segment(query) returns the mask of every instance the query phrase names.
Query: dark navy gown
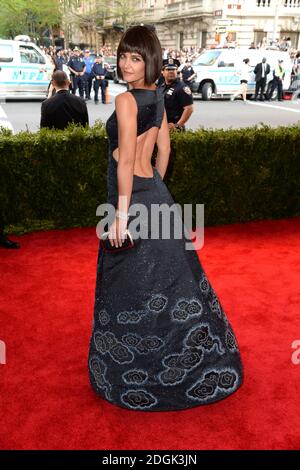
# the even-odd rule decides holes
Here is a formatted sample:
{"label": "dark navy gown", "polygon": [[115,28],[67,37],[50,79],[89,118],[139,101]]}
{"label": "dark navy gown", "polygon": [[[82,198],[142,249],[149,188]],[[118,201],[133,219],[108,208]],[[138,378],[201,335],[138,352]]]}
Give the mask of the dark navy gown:
{"label": "dark navy gown", "polygon": [[[222,306],[208,279],[200,262],[196,250],[185,250],[186,238],[177,239],[171,234],[171,238],[141,239],[136,247],[116,254],[105,253],[99,248],[93,324],[89,350],[88,367],[91,384],[96,393],[111,403],[130,410],[156,411],[179,410],[207,404],[226,398],[239,388],[243,380],[243,369],[236,339]],[[133,188],[129,211],[131,204],[142,203],[150,210],[151,204],[166,204],[171,207],[175,202],[158,172],[153,166],[153,177],[133,176]],[[163,96],[160,90],[130,89],[138,105],[137,128],[138,137],[153,126],[160,127],[163,118],[164,108]],[[106,127],[109,139],[108,192],[107,201],[117,207],[118,192],[117,181],[117,162],[111,155],[118,146],[118,131],[115,111],[107,121]]]}

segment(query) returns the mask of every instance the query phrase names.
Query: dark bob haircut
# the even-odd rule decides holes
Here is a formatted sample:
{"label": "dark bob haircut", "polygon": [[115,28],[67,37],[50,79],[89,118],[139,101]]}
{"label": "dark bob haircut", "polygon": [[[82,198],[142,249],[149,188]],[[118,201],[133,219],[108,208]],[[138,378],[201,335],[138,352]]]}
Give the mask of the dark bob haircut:
{"label": "dark bob haircut", "polygon": [[119,59],[121,54],[126,52],[133,53],[137,53],[141,55],[145,63],[145,78],[144,83],[149,86],[155,82],[160,77],[162,66],[162,49],[158,38],[155,32],[150,28],[146,26],[133,26],[124,32],[121,38],[117,51],[117,72],[119,77],[123,79],[119,64]]}

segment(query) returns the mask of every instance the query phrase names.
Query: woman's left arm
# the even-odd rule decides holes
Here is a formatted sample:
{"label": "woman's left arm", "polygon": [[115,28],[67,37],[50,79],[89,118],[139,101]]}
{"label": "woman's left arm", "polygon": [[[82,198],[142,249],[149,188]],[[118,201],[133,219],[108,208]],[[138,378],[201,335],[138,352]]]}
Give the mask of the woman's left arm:
{"label": "woman's left arm", "polygon": [[115,103],[116,113],[118,124],[118,132],[119,154],[117,169],[118,193],[118,200],[117,209],[120,213],[120,217],[117,216],[110,229],[111,233],[110,239],[111,243],[120,246],[124,236],[124,231],[127,226],[127,222],[126,218],[130,204],[132,191],[134,166],[136,154],[137,124],[137,107],[135,99],[129,91],[116,96]]}

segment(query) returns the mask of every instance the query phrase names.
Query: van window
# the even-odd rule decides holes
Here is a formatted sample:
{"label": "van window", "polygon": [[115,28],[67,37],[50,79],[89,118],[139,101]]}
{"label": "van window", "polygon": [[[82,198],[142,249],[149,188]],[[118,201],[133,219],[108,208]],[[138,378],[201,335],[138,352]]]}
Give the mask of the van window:
{"label": "van window", "polygon": [[27,63],[44,64],[46,63],[45,59],[34,47],[30,46],[26,46],[20,45],[19,47],[21,59],[22,64],[23,63]]}
{"label": "van window", "polygon": [[13,48],[11,45],[5,44],[0,44],[0,62],[12,62],[13,60]]}
{"label": "van window", "polygon": [[218,67],[234,67],[234,58],[231,56],[223,54],[223,55],[219,63],[218,62]]}
{"label": "van window", "polygon": [[200,55],[200,56],[196,58],[192,65],[199,66],[203,65],[208,66],[213,65],[214,63],[221,53],[221,51],[219,50],[209,50],[211,51],[206,51],[201,54]]}

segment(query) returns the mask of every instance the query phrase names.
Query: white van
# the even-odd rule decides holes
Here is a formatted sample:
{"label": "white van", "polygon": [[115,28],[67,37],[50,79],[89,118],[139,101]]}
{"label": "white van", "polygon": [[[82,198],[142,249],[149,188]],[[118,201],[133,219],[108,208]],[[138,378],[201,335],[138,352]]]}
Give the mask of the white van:
{"label": "white van", "polygon": [[50,61],[44,53],[34,43],[11,40],[4,40],[0,39],[0,99],[13,98],[34,98],[45,99],[49,82],[52,75],[52,66]]}
{"label": "white van", "polygon": [[[292,66],[289,53],[275,50],[258,49],[212,49],[203,52],[195,59],[192,65],[194,70],[197,74],[196,79],[192,86],[192,90],[195,97],[201,95],[203,100],[209,100],[214,96],[216,97],[229,96],[237,92],[240,84],[240,79],[237,74],[240,70],[242,63],[245,58],[249,58],[252,69],[253,71],[257,63],[261,62],[263,57],[267,57],[267,62],[270,66],[271,70],[267,77],[267,85],[266,89],[269,90],[271,85],[270,82],[273,78],[273,70],[278,63],[278,59],[282,59],[285,72],[285,77],[283,83],[283,90],[287,90],[290,87]],[[247,93],[252,94],[255,92],[255,76],[253,72],[249,74],[248,89]]]}

